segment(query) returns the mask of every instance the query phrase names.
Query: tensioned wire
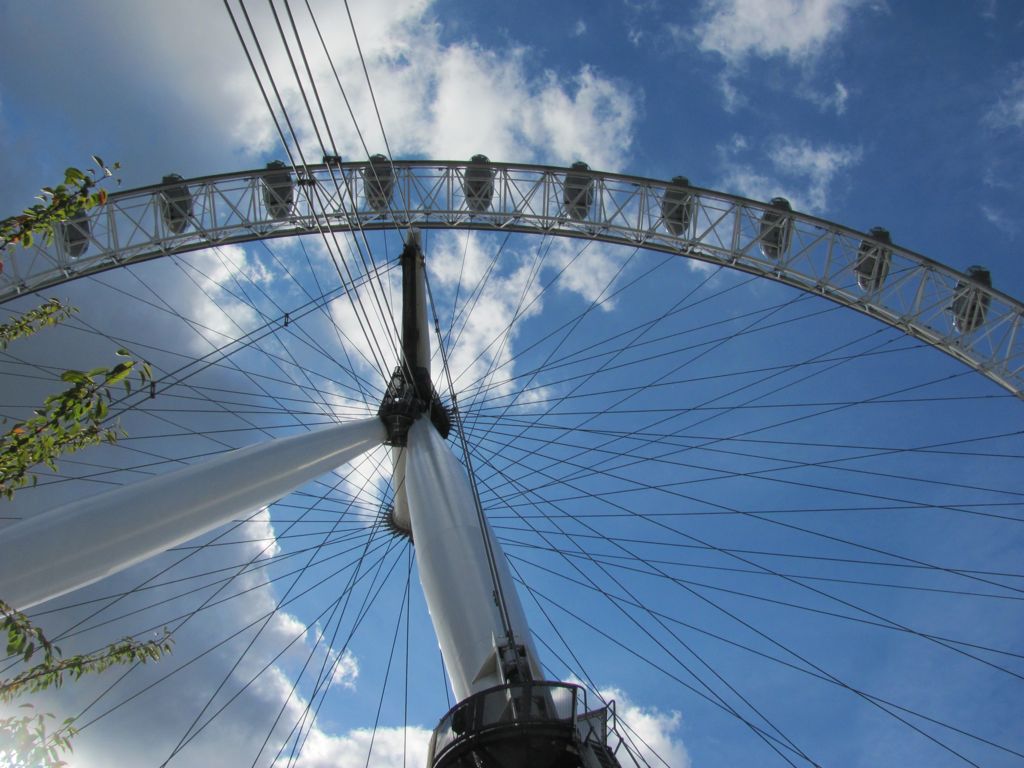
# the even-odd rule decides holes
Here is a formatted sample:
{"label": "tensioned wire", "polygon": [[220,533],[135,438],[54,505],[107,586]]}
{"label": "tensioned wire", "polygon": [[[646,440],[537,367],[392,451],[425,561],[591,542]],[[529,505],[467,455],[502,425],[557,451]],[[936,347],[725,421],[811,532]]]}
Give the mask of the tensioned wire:
{"label": "tensioned wire", "polygon": [[[250,557],[247,562],[238,567],[236,573],[220,582],[218,589],[206,598],[200,606],[181,617],[174,631],[177,631],[180,627],[208,605],[236,578],[248,572],[252,565],[263,557],[273,544],[271,543]],[[70,628],[65,630],[57,639],[61,639],[94,617],[98,616],[101,611],[106,610],[126,596],[133,594],[136,590],[131,590],[118,596],[110,602],[95,610],[88,616],[80,620]],[[139,586],[143,586],[152,582],[163,574],[168,572],[205,548],[199,547],[188,552],[171,564],[166,566]],[[234,526],[216,536],[215,541],[227,535],[238,526]],[[137,664],[129,668],[107,691],[139,665]],[[294,525],[289,525],[284,529],[284,533],[289,532]],[[300,576],[302,571],[309,568],[311,563],[307,562],[306,566],[300,570]],[[344,478],[339,478],[336,485],[344,482]],[[309,506],[308,511],[312,511],[316,504]],[[315,547],[313,554],[318,550]],[[146,632],[153,630],[149,628]]]}
{"label": "tensioned wire", "polygon": [[[302,153],[301,143],[289,117],[279,90],[267,61],[243,0],[238,0],[266,74],[299,156],[299,163],[295,161],[289,144],[265,89],[263,83],[230,7],[228,0],[224,0],[224,5],[229,15],[271,117],[275,124],[281,143],[289,157],[297,180],[300,166],[308,174],[309,168]],[[367,326],[372,327],[372,320],[357,291],[354,296],[348,293],[361,331],[374,348],[375,366],[383,378],[388,370],[387,358],[379,344],[375,334],[368,334]],[[321,225],[319,216],[314,216],[314,221],[335,266],[343,286],[352,281],[350,274],[347,282],[341,271],[348,271],[347,261],[337,258],[336,251],[332,249],[328,234],[334,239],[335,250],[340,253],[335,234],[329,229],[326,233]],[[393,324],[394,320],[390,313],[382,310],[375,290],[370,288],[381,319],[386,328],[389,321]],[[309,201],[312,210],[319,211],[323,207],[319,205],[319,192],[316,191],[316,204],[311,197]],[[337,192],[341,197],[340,186]]]}
{"label": "tensioned wire", "polygon": [[[774,570],[746,558],[736,553],[725,553],[732,557],[790,583],[799,585],[820,595],[873,617],[889,627],[910,633],[937,643],[952,650],[962,653],[975,660],[1011,675],[1024,679],[1022,675],[999,665],[992,664],[986,660],[964,651],[956,646],[971,644],[939,637],[912,629],[853,603],[805,584],[798,580],[789,578]],[[707,542],[674,528],[667,528],[698,544],[707,544]],[[627,511],[632,510],[602,497],[601,501]],[[1003,588],[1020,592],[1024,591],[983,579],[988,583],[997,585]],[[619,548],[639,561],[640,556],[626,549],[619,544]],[[571,520],[572,516],[563,514],[562,519]],[[983,646],[976,646],[987,650],[1000,651]],[[551,522],[559,518],[549,517],[547,522]],[[638,517],[643,518],[644,514],[633,512]],[[717,551],[719,548],[709,545]],[[549,504],[553,503],[549,500],[545,501]],[[587,526],[589,530],[597,531]]]}
{"label": "tensioned wire", "polygon": [[[773,644],[809,665],[822,674],[833,680],[841,687],[848,689],[857,694],[858,691],[822,669],[788,647],[775,640],[762,631],[758,630],[748,623],[716,603],[710,600],[705,596],[695,591],[680,580],[673,581],[684,589],[732,618],[748,628],[754,631],[760,636],[768,640]],[[911,723],[906,722],[903,718],[889,711],[877,703],[876,698],[866,697],[869,702],[874,704],[909,727],[925,736],[963,759],[973,765],[975,764],[957,752],[947,745],[939,741],[929,734],[922,731]],[[634,559],[639,559],[639,556],[629,552],[621,543],[614,538],[608,537],[607,541],[615,547],[632,555]],[[564,611],[568,612],[579,620],[583,621],[593,629],[597,630],[591,623],[587,622],[574,614],[564,606],[558,606]],[[595,584],[594,586],[600,593],[605,595],[607,599],[611,599],[607,592]],[[580,550],[586,558],[590,557],[589,553],[584,549],[580,547]],[[641,603],[641,609],[649,613],[650,609],[649,606],[645,606]],[[590,530],[597,535],[601,535],[597,530],[584,525]],[[606,637],[611,637],[604,631],[596,630]],[[553,522],[557,519],[547,516],[548,522]],[[652,664],[650,660],[640,655],[640,658]],[[527,583],[526,588],[531,591],[535,591]],[[630,648],[631,653],[637,655],[635,650]],[[982,741],[988,741],[980,737],[975,737]],[[558,553],[564,557],[564,554],[558,549]],[[656,566],[655,569],[656,572],[661,571]],[[583,572],[575,569],[587,578]],[[687,538],[692,538],[699,542],[700,540],[687,536]],[[1006,750],[1005,746],[1000,748]],[[658,667],[662,671],[666,670]],[[674,675],[673,678],[679,680]],[[699,543],[706,544],[706,542]]]}
{"label": "tensioned wire", "polygon": [[[255,644],[271,621],[269,617],[257,630],[250,639],[248,644],[238,656],[231,668],[225,673],[219,685],[209,696],[206,703],[193,720],[165,762],[168,762],[189,742],[193,728],[197,736],[203,727],[195,728],[200,720],[217,695],[232,677],[245,657]],[[319,547],[324,545],[330,537],[335,528],[321,535],[322,539],[319,545],[314,547],[305,563],[293,580],[287,584],[284,592],[278,599],[285,602],[292,592],[296,588],[306,571],[312,564],[319,551]],[[366,543],[367,549],[372,541],[374,535],[380,527],[377,521],[372,528]],[[353,580],[358,574],[359,568],[366,551],[365,549],[353,572]],[[347,599],[345,604],[339,616],[343,616],[348,604]],[[310,513],[315,509],[315,505],[309,508]],[[341,594],[346,594],[349,589],[345,589]],[[282,711],[287,704],[287,700],[282,706]],[[339,479],[338,484],[345,481]],[[300,681],[297,677],[295,685]],[[207,722],[211,722],[215,714]]]}

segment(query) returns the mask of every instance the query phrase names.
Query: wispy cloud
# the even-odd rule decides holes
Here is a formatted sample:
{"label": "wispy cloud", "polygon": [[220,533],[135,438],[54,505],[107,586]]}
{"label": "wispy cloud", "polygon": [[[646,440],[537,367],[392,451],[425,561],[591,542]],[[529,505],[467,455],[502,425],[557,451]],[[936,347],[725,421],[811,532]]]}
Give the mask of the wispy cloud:
{"label": "wispy cloud", "polygon": [[[766,200],[778,195],[786,196],[797,210],[818,213],[827,210],[832,185],[841,173],[859,163],[863,155],[861,146],[825,144],[816,145],[806,139],[782,136],[770,140],[762,149],[759,161],[752,159],[747,140],[741,136],[734,136],[730,142],[718,146],[724,175],[719,183],[725,189],[757,200]],[[764,167],[769,167],[772,173],[765,173]]]}
{"label": "wispy cloud", "polygon": [[1012,68],[1009,74],[1009,83],[1003,90],[998,99],[984,117],[984,121],[990,126],[997,129],[1024,129],[1024,62],[1020,62]]}
{"label": "wispy cloud", "polygon": [[999,208],[985,204],[980,204],[979,209],[986,221],[1005,234],[1012,237],[1018,233],[1020,228],[1018,221]]}
{"label": "wispy cloud", "polygon": [[[805,80],[809,79],[817,62],[829,45],[836,45],[847,29],[852,12],[865,4],[864,0],[780,0],[768,3],[757,0],[705,0],[692,27],[672,25],[670,30],[677,41],[696,46],[698,50],[717,55],[724,61],[725,68],[718,80],[725,110],[735,113],[746,101],[735,82],[754,60],[775,60],[800,69]],[[797,89],[796,94],[826,109],[834,109],[838,115],[844,113],[849,93],[845,85],[837,81],[830,93],[806,85]]]}
{"label": "wispy cloud", "polygon": [[730,65],[740,65],[750,57],[763,58],[781,57],[793,64],[804,64],[818,57],[829,43],[843,32],[852,9],[862,4],[862,0],[778,0],[769,4],[758,0],[705,0],[700,20],[693,29],[699,48],[704,51],[719,53]]}

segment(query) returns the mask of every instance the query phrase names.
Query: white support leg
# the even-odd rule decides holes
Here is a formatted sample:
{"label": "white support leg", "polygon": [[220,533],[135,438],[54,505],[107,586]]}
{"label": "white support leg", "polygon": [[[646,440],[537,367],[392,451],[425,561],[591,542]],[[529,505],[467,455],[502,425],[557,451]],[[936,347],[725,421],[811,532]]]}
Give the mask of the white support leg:
{"label": "white support leg", "polygon": [[[475,501],[467,474],[427,417],[421,417],[410,427],[406,452],[405,482],[420,580],[455,695],[460,702],[472,694],[503,683],[497,649],[507,643],[493,591],[493,584],[484,549]],[[516,643],[525,646],[533,679],[543,679],[539,661],[504,554],[487,526]]]}
{"label": "white support leg", "polygon": [[307,481],[336,468],[382,443],[386,436],[383,423],[376,417],[230,451],[206,462],[56,508],[17,523],[0,531],[0,598],[17,609],[25,609],[98,580],[279,499]]}

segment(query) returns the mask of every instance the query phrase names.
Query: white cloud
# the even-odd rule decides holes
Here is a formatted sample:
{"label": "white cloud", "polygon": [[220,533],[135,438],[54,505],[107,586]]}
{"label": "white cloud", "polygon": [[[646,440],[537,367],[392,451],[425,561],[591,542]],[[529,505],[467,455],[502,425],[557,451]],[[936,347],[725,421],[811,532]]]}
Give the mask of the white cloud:
{"label": "white cloud", "polygon": [[844,31],[852,8],[862,4],[862,0],[778,0],[769,3],[758,0],[705,0],[702,10],[702,18],[694,30],[700,50],[718,53],[730,64],[737,65],[752,57],[764,58],[781,57],[793,64],[802,64],[817,58],[828,44]]}
{"label": "white cloud", "polygon": [[795,95],[818,105],[824,110],[833,109],[840,115],[844,113],[849,93],[844,83],[836,81],[831,91],[825,92],[810,83],[815,65],[829,45],[837,44],[847,28],[852,10],[864,5],[866,0],[779,0],[775,3],[757,0],[704,0],[695,25],[691,29],[669,24],[669,31],[678,43],[697,46],[699,50],[720,56],[726,65],[718,80],[725,111],[732,113],[746,105],[747,100],[735,82],[755,59],[763,61],[778,60],[791,67],[800,67],[802,84],[795,88]]}
{"label": "white cloud", "polygon": [[[768,200],[772,197],[780,195],[788,198],[795,209],[815,213],[827,210],[830,187],[839,175],[859,162],[863,154],[860,146],[842,146],[830,144],[815,145],[808,140],[782,136],[771,140],[765,147],[762,160],[755,165],[742,155],[749,149],[746,140],[733,138],[731,143],[719,145],[718,149],[722,160],[723,174],[720,186],[725,189],[756,200]],[[759,169],[769,164],[775,174],[769,175]]]}
{"label": "white cloud", "polygon": [[846,111],[847,103],[849,99],[849,90],[841,81],[835,81],[831,92],[823,93],[810,88],[801,90],[800,95],[815,104],[823,111],[833,111],[838,115],[843,115]]}
{"label": "white cloud", "polygon": [[610,296],[613,292],[613,282],[625,259],[627,251],[603,245],[595,241],[580,241],[561,239],[553,241],[548,258],[549,265],[561,273],[557,284],[560,291],[576,294],[588,302],[601,302],[598,306],[603,311],[610,311],[615,308],[615,299]]}
{"label": "white cloud", "polygon": [[[595,167],[610,170],[621,169],[628,155],[638,106],[634,89],[607,79],[589,65],[568,76],[548,70],[535,72],[530,50],[514,45],[498,50],[487,49],[472,41],[442,44],[438,25],[431,21],[428,3],[408,2],[389,7],[389,14],[381,14],[368,5],[353,8],[362,47],[390,148],[396,156],[423,155],[445,159],[465,158],[481,152],[495,159],[567,163],[582,157]],[[348,36],[333,35],[332,58],[370,152],[384,151],[385,147],[359,59]],[[366,156],[322,51],[315,51],[311,60],[327,113],[338,117],[333,133],[341,154],[346,157]],[[318,159],[312,130],[284,53],[275,48],[270,52],[271,67],[294,120],[298,121],[303,145]],[[276,142],[262,99],[251,97],[234,124],[236,137],[252,150],[271,150]],[[328,7],[319,12],[321,28],[349,29],[344,12]],[[241,77],[233,87],[248,93],[253,89]],[[574,34],[586,32],[577,24]]]}
{"label": "white cloud", "polygon": [[583,19],[578,19],[574,25],[572,31],[572,35],[575,37],[579,37],[587,33],[587,25]]}
{"label": "white cloud", "polygon": [[[621,688],[609,686],[600,690],[599,695],[590,694],[593,700],[609,702],[614,701],[619,733],[624,742],[615,755],[623,768],[639,768],[643,766],[670,766],[674,768],[690,768],[692,763],[686,747],[677,734],[684,720],[680,711],[663,712],[656,708],[646,707],[636,702]],[[579,680],[573,678],[572,683],[581,684]],[[611,739],[609,746],[615,747],[615,742]]]}
{"label": "white cloud", "polygon": [[828,189],[834,178],[844,170],[858,163],[862,156],[862,150],[859,146],[813,145],[806,139],[796,140],[785,138],[778,141],[770,151],[769,158],[776,169],[782,174],[806,178],[807,187],[800,197],[804,198],[803,210],[821,211],[827,208]]}
{"label": "white cloud", "polygon": [[1024,129],[1024,63],[1020,63],[1012,71],[1009,83],[1000,95],[998,100],[985,116],[984,120],[989,125],[998,129],[1004,129],[1011,128]]}
{"label": "white cloud", "polygon": [[364,768],[372,740],[372,759],[370,764],[377,768],[402,768],[425,765],[432,731],[421,727],[412,726],[408,728],[392,727],[378,728],[375,733],[368,729],[355,729],[342,736],[331,736],[318,731],[311,734],[296,764],[297,768]]}
{"label": "white cloud", "polygon": [[1019,230],[1019,226],[1018,222],[1004,211],[993,206],[982,204],[979,207],[984,219],[1006,235],[1012,236],[1016,235]]}

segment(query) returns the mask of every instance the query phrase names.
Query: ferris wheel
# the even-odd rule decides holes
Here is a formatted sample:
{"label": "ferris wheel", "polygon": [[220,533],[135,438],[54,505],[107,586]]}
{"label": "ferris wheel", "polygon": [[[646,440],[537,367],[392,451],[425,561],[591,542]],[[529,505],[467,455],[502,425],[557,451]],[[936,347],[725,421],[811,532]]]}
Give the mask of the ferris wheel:
{"label": "ferris wheel", "polygon": [[[153,765],[202,765],[207,748],[231,738],[233,718],[260,710],[264,742],[236,744],[240,765],[305,765],[328,738],[321,720],[368,735],[359,763],[380,759],[385,723],[432,723],[427,756],[406,752],[409,765],[542,764],[502,750],[526,742],[532,759],[550,747],[550,765],[676,765],[680,757],[622,708],[608,691],[656,690],[659,711],[683,710],[687,749],[731,761],[758,748],[765,764],[848,764],[865,733],[909,763],[1010,765],[1024,757],[1003,700],[1019,701],[1024,671],[1013,642],[1024,578],[1020,568],[1020,398],[1024,382],[1024,305],[995,289],[983,266],[962,273],[898,246],[884,229],[864,233],[793,211],[785,200],[753,201],[671,180],[497,162],[394,161],[379,157],[182,179],[112,195],[104,206],[64,225],[54,243],[19,253],[0,276],[0,300],[59,287],[83,310],[52,349],[9,360],[12,374],[50,376],[83,336],[129,347],[154,365],[155,384],[115,404],[128,435],[115,446],[70,459],[17,502],[15,522],[0,532],[0,595],[18,606],[36,606],[67,642],[85,647],[167,626],[183,640],[168,661],[105,682],[80,704],[83,737],[133,726],[151,701],[189,693]],[[346,238],[341,261],[320,244]],[[360,701],[346,684],[357,659]],[[75,499],[48,510],[70,485]]]}

